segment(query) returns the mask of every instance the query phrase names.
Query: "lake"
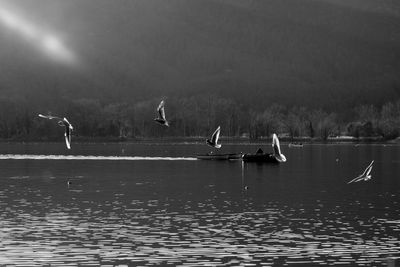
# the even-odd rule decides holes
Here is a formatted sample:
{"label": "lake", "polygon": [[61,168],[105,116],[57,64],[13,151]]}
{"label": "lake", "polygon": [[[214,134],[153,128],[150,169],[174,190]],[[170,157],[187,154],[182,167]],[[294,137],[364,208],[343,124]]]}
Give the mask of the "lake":
{"label": "lake", "polygon": [[[72,151],[67,151],[63,143],[0,143],[0,264],[15,266],[97,266],[101,265],[142,266],[328,266],[332,265],[353,266],[386,266],[388,257],[400,257],[400,146],[387,144],[305,144],[303,148],[289,148],[286,143],[280,146],[288,161],[279,165],[247,163],[240,161],[203,161],[193,158],[194,154],[210,152],[206,144],[174,143],[73,144]],[[224,144],[219,152],[255,152],[260,145]],[[350,184],[346,183],[361,173],[373,159],[372,180]],[[272,150],[268,144],[261,147],[266,151]]]}

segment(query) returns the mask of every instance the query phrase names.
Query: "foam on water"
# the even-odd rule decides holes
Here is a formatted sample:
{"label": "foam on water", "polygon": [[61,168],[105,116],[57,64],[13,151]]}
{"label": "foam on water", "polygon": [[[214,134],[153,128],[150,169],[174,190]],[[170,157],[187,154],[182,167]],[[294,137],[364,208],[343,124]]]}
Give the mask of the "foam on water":
{"label": "foam on water", "polygon": [[150,160],[159,161],[163,160],[172,161],[177,160],[175,161],[190,160],[197,160],[196,158],[190,157],[159,157],[137,156],[94,156],[90,155],[86,156],[82,155],[44,155],[22,154],[0,154],[0,160],[59,160],[103,160],[126,161],[136,161],[140,160],[141,161]]}

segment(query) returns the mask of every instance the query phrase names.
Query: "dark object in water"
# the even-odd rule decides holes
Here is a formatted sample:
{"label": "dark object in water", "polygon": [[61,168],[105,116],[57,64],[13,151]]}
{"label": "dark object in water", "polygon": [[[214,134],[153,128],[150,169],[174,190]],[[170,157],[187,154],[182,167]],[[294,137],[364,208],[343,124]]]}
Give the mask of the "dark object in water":
{"label": "dark object in water", "polygon": [[400,266],[400,257],[389,257],[387,260],[387,266],[390,267],[396,267]]}
{"label": "dark object in water", "polygon": [[281,153],[279,140],[276,134],[274,133],[272,137],[272,143],[273,153],[264,153],[262,149],[260,148],[257,150],[255,154],[247,154],[243,155],[243,161],[248,162],[256,162],[275,163],[286,162],[286,157]]}
{"label": "dark object in water", "polygon": [[263,154],[262,149],[260,153],[259,152],[260,148],[255,154],[248,153],[243,155],[243,161],[246,162],[257,162],[274,163],[279,163],[279,162],[273,154],[269,153],[264,153]]}
{"label": "dark object in water", "polygon": [[242,158],[243,154],[241,153],[220,154],[209,153],[201,155],[196,155],[197,160],[198,159],[205,160],[238,160]]}

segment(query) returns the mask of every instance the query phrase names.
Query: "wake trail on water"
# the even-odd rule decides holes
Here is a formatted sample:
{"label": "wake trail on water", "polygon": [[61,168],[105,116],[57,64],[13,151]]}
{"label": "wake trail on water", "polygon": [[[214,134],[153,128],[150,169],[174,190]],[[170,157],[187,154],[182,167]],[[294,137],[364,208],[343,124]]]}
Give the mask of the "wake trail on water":
{"label": "wake trail on water", "polygon": [[0,160],[102,160],[125,161],[138,161],[140,160],[145,161],[147,160],[160,161],[164,160],[169,161],[185,161],[198,160],[193,157],[158,157],[136,156],[95,156],[87,155],[89,156],[79,155],[47,155],[13,154],[0,154]]}

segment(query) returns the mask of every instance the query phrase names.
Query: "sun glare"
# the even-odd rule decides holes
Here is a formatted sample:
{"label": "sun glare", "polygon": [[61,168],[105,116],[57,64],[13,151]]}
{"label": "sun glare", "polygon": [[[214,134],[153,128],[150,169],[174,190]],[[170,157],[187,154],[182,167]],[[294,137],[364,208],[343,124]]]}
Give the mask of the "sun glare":
{"label": "sun glare", "polygon": [[50,35],[48,35],[43,37],[42,42],[44,49],[49,53],[57,57],[66,61],[72,60],[73,56],[70,51],[68,51],[65,47],[61,42],[61,41],[54,36]]}
{"label": "sun glare", "polygon": [[13,28],[17,28],[18,26],[18,21],[16,17],[7,11],[2,9],[0,9],[0,17],[3,22],[4,23],[9,27]]}
{"label": "sun glare", "polygon": [[8,28],[12,30],[18,34],[22,37],[26,38],[40,49],[45,52],[45,54],[55,60],[60,61],[67,63],[71,63],[75,61],[75,56],[62,42],[56,35],[46,32],[39,27],[21,18],[9,11],[0,7],[0,21]]}
{"label": "sun glare", "polygon": [[62,49],[62,47],[58,39],[57,39],[53,36],[49,36],[51,35],[47,36],[43,39],[43,43],[46,48],[50,51],[57,52],[61,49]]}

